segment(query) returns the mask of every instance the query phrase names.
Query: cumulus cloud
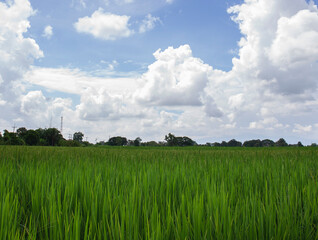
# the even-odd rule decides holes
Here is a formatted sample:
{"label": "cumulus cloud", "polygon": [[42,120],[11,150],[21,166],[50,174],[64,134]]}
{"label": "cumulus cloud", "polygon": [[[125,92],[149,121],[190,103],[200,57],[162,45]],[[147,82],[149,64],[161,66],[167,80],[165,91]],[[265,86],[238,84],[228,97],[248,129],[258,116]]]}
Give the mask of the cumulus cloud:
{"label": "cumulus cloud", "polygon": [[161,21],[159,17],[154,17],[150,14],[148,14],[142,22],[139,28],[139,33],[144,33],[144,32],[152,30],[155,26],[157,22],[161,22]]}
{"label": "cumulus cloud", "polygon": [[129,21],[130,17],[125,15],[117,15],[109,13],[105,13],[103,9],[100,8],[92,14],[91,17],[85,16],[87,17],[79,18],[78,20],[74,25],[75,29],[80,33],[84,33],[92,35],[96,38],[104,40],[116,40],[116,39],[128,37],[134,33],[129,27]]}
{"label": "cumulus cloud", "polygon": [[132,103],[130,96],[117,95],[104,88],[97,89],[95,88],[87,88],[81,95],[81,103],[76,106],[76,111],[79,117],[84,120],[96,121],[108,119],[115,120],[122,118],[139,118],[144,116],[145,112],[142,108]]}
{"label": "cumulus cloud", "polygon": [[[152,139],[158,136],[162,139],[163,135],[169,132],[203,138],[212,136],[221,138],[242,136],[246,139],[249,134],[258,132],[261,136],[275,137],[279,134],[290,136],[296,136],[301,133],[311,133],[318,113],[318,94],[317,90],[318,62],[318,11],[315,3],[302,0],[267,0],[247,1],[229,8],[228,12],[232,15],[232,19],[238,24],[242,37],[238,44],[238,55],[232,59],[233,68],[227,72],[215,69],[194,56],[189,45],[183,45],[176,48],[170,47],[164,50],[160,49],[154,53],[155,60],[142,75],[129,78],[103,78],[77,69],[61,68],[56,69],[50,68],[31,67],[33,59],[40,58],[43,54],[34,40],[23,36],[30,26],[27,19],[34,13],[28,1],[18,0],[9,4],[0,2],[0,105],[2,109],[14,98],[19,100],[17,105],[22,116],[10,115],[10,118],[41,116],[35,121],[43,124],[51,116],[63,115],[69,122],[69,131],[81,126],[92,134],[103,135],[94,121],[103,121],[102,125],[109,129],[109,134],[145,135]],[[129,16],[122,16],[106,13],[100,8],[89,17],[80,18],[74,25],[78,32],[86,33],[103,40],[113,40],[129,36],[134,33],[129,27]],[[24,92],[25,87],[20,80],[25,72],[24,79],[30,84],[79,96],[81,102],[74,107],[71,100],[59,98],[49,99],[40,91]],[[140,33],[152,29],[160,20],[148,14],[143,23]],[[117,62],[107,66],[113,70]],[[11,94],[20,88],[15,98]]]}
{"label": "cumulus cloud", "polygon": [[212,70],[212,68],[201,60],[192,56],[192,52],[189,45],[184,45],[175,49],[170,47],[164,51],[158,50],[154,54],[156,61],[148,67],[148,71],[144,74],[139,81],[142,86],[135,94],[135,97],[138,102],[154,105],[170,106],[177,105],[194,105],[198,106],[202,105],[201,95],[208,82],[209,74]]}
{"label": "cumulus cloud", "polygon": [[295,124],[294,127],[293,132],[298,133],[307,133],[312,131],[312,127],[311,125],[303,126],[299,124]]}
{"label": "cumulus cloud", "polygon": [[44,56],[34,39],[24,37],[23,34],[26,33],[30,26],[28,18],[34,14],[34,12],[28,0],[17,0],[15,1],[7,1],[6,3],[0,2],[0,81],[0,94],[2,94],[2,101],[9,101],[11,106],[16,102],[23,90],[23,87],[21,81],[24,72],[28,70],[33,62],[33,60]]}
{"label": "cumulus cloud", "polygon": [[78,69],[62,68],[45,68],[33,67],[24,75],[24,79],[28,82],[32,84],[47,88],[48,89],[67,93],[72,94],[77,94],[79,95],[89,88],[100,89],[102,88],[111,89],[112,93],[117,94],[124,94],[127,92],[135,91],[136,87],[136,82],[135,78],[118,78],[96,77],[89,73],[82,71]]}
{"label": "cumulus cloud", "polygon": [[49,25],[45,27],[43,32],[42,36],[48,39],[50,39],[53,35],[53,30],[52,26]]}
{"label": "cumulus cloud", "polygon": [[35,115],[39,112],[47,111],[46,100],[41,91],[31,91],[24,96],[22,97],[21,106],[21,112],[26,114],[29,115]]}
{"label": "cumulus cloud", "polygon": [[316,92],[316,80],[315,76],[318,72],[317,53],[318,32],[317,25],[318,17],[317,8],[312,2],[308,3],[303,0],[295,0],[289,1],[283,0],[273,1],[258,0],[260,1],[247,1],[243,4],[234,6],[229,8],[228,12],[233,14],[232,19],[238,23],[243,36],[239,44],[240,47],[239,58],[233,58],[233,70],[242,76],[247,73],[245,82],[252,81],[258,83],[255,85],[259,90],[261,83],[272,93],[292,96],[314,90]]}

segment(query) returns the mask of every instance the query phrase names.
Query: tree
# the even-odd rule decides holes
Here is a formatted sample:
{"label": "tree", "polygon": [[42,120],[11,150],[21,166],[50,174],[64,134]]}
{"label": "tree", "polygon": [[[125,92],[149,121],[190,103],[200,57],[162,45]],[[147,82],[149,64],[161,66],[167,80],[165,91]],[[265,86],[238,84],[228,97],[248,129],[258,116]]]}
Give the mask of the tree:
{"label": "tree", "polygon": [[141,146],[156,147],[160,146],[159,143],[158,143],[155,141],[150,141],[148,142],[143,142],[142,141]]}
{"label": "tree", "polygon": [[0,145],[4,144],[3,143],[3,138],[1,132],[0,133]]}
{"label": "tree", "polygon": [[262,144],[261,140],[257,139],[258,140],[249,140],[244,142],[243,145],[245,147],[261,147],[262,145]]}
{"label": "tree", "polygon": [[303,144],[299,141],[297,144],[298,147],[303,147]]}
{"label": "tree", "polygon": [[82,142],[83,140],[84,134],[81,132],[75,132],[73,135],[73,140],[78,142]]}
{"label": "tree", "polygon": [[190,138],[185,136],[183,137],[182,138],[182,145],[180,146],[192,146],[197,145],[195,144],[197,143]]}
{"label": "tree", "polygon": [[115,137],[113,137],[108,140],[107,144],[111,146],[123,146],[127,145],[128,141],[127,142],[127,138],[119,136]]}
{"label": "tree", "polygon": [[275,142],[269,139],[265,139],[261,141],[262,146],[265,147],[271,147],[275,146]]}
{"label": "tree", "polygon": [[9,132],[6,130],[4,130],[3,141],[5,145],[24,145],[24,141],[22,139],[18,138],[16,133],[10,132]]}
{"label": "tree", "polygon": [[137,137],[133,142],[134,146],[140,146],[142,139],[139,137]]}
{"label": "tree", "polygon": [[38,144],[40,140],[40,138],[38,134],[35,130],[27,130],[27,132],[25,134],[24,139],[26,144],[28,145],[35,146],[33,145],[38,145]]}
{"label": "tree", "polygon": [[196,144],[197,143],[190,138],[185,136],[181,137],[177,137],[174,135],[170,133],[169,134],[165,136],[165,141],[166,141],[168,146],[192,146]]}
{"label": "tree", "polygon": [[173,134],[169,133],[169,134],[165,136],[165,141],[166,141],[168,146],[177,146],[178,142],[177,143],[177,139]]}
{"label": "tree", "polygon": [[58,144],[59,146],[66,147],[79,147],[81,146],[80,142],[73,140],[69,140],[61,139]]}
{"label": "tree", "polygon": [[48,128],[50,129],[45,129],[44,136],[46,141],[48,145],[53,146],[57,145],[62,138],[63,140],[63,137],[58,129],[54,128]]}
{"label": "tree", "polygon": [[238,141],[237,141],[234,139],[230,140],[227,144],[228,147],[241,147],[242,145],[242,143]]}
{"label": "tree", "polygon": [[27,129],[24,127],[19,128],[17,129],[17,133],[18,137],[24,140],[25,140],[25,137],[27,133]]}
{"label": "tree", "polygon": [[287,142],[282,138],[280,138],[275,144],[275,146],[280,147],[284,147],[288,146]]}

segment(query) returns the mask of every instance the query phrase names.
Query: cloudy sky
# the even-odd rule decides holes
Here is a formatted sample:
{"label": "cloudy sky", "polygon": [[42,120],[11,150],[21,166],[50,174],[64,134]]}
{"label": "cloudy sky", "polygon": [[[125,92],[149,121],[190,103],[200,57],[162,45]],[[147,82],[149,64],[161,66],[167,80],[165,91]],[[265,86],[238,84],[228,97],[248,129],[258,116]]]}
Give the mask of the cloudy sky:
{"label": "cloudy sky", "polygon": [[134,140],[138,136],[145,140],[163,140],[165,135],[170,132],[176,135],[188,136],[200,143],[234,139],[242,141],[255,138],[276,140],[281,137],[294,144],[299,140],[306,144],[318,141],[318,18],[317,1],[299,0],[91,0],[0,0],[0,130],[23,126],[31,129],[53,127],[60,128],[60,117],[64,118],[63,134],[65,138],[76,131],[82,131],[90,142],[106,140],[111,136],[120,135]]}

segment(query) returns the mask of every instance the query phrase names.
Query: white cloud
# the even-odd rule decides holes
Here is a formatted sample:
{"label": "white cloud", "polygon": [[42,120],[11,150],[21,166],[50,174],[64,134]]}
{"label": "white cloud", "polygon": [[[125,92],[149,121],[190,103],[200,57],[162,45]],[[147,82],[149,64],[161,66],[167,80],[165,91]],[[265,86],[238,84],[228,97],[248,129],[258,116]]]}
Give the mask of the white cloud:
{"label": "white cloud", "polygon": [[9,105],[15,104],[18,100],[20,95],[24,89],[23,85],[20,83],[24,72],[28,70],[34,59],[43,57],[43,53],[33,38],[25,38],[23,35],[30,28],[30,24],[28,18],[35,13],[32,8],[29,1],[25,0],[17,0],[15,1],[7,1],[6,3],[0,2],[0,77],[1,81],[0,86],[0,94],[2,94],[2,101],[6,101],[10,103]]}
{"label": "white cloud", "polygon": [[80,119],[94,121],[106,120],[107,119],[117,120],[121,118],[130,118],[139,117],[143,116],[143,110],[139,107],[131,103],[129,96],[121,95],[115,95],[108,90],[104,88],[97,89],[95,88],[87,88],[81,95],[81,103],[76,106],[76,111]]}
{"label": "white cloud", "polygon": [[53,35],[53,30],[52,26],[48,25],[49,26],[46,26],[43,32],[42,36],[48,39],[50,39]]}
{"label": "white cloud", "polygon": [[74,25],[75,29],[80,33],[84,33],[93,35],[96,38],[104,40],[116,40],[116,39],[128,37],[133,34],[133,31],[129,29],[129,21],[130,17],[122,14],[122,16],[109,13],[104,13],[104,9],[100,8],[93,13],[91,17],[85,16],[87,17],[79,18],[78,20]]}
{"label": "white cloud", "polygon": [[294,127],[293,132],[298,133],[307,133],[312,131],[312,127],[311,125],[303,126],[299,124],[295,124]]}
{"label": "white cloud", "polygon": [[318,73],[318,44],[318,31],[317,26],[318,16],[316,6],[303,0],[294,0],[290,1],[282,0],[261,0],[257,1],[246,1],[245,3],[229,8],[229,13],[234,13],[233,20],[237,22],[243,35],[240,44],[239,58],[233,58],[233,71],[240,75],[247,74],[245,82],[250,84],[251,80],[260,91],[260,84],[266,87],[268,91],[277,94],[283,94],[291,97],[309,91],[316,90],[316,82],[315,77]]}
{"label": "white cloud", "polygon": [[41,91],[31,91],[26,95],[22,97],[21,106],[21,112],[26,114],[29,115],[35,115],[39,112],[43,112],[47,110],[47,105],[46,100]]}
{"label": "white cloud", "polygon": [[41,68],[33,67],[30,71],[25,74],[24,79],[28,82],[32,84],[47,88],[53,90],[73,94],[77,94],[79,95],[89,88],[99,89],[105,87],[103,88],[111,89],[112,93],[118,95],[133,91],[136,89],[136,80],[133,78],[109,78],[95,77],[88,73],[82,71],[78,69],[60,68]]}
{"label": "white cloud", "polygon": [[174,0],[166,0],[167,3],[170,4],[174,2]]}
{"label": "white cloud", "polygon": [[[62,68],[55,69],[51,68],[30,67],[33,60],[43,55],[35,41],[22,35],[30,28],[28,17],[34,13],[28,1],[19,0],[11,4],[0,3],[0,106],[8,115],[8,120],[22,118],[27,123],[36,122],[37,126],[47,126],[51,115],[58,119],[63,114],[66,124],[65,131],[83,130],[87,136],[100,138],[114,134],[160,140],[169,132],[190,136],[196,139],[209,137],[225,139],[238,138],[245,140],[251,135],[259,134],[259,138],[278,138],[284,136],[297,139],[300,133],[311,134],[316,128],[316,117],[318,113],[318,93],[317,88],[318,62],[318,12],[316,6],[303,0],[269,0],[247,1],[229,9],[242,34],[237,55],[233,60],[233,69],[227,72],[214,69],[193,54],[189,44],[154,52],[155,60],[141,76],[122,78],[99,77],[95,74],[76,69]],[[100,39],[111,40],[130,36],[133,32],[129,28],[129,17],[110,14],[100,9],[90,16],[79,19],[75,26],[79,32],[89,33]],[[26,86],[20,80],[25,72],[24,80],[34,87],[39,86],[52,90],[78,95],[81,101],[75,106],[69,98],[47,98],[42,91],[25,92]],[[141,32],[151,29],[157,21],[149,14],[150,23]],[[107,62],[107,71],[115,71],[118,62]],[[13,114],[12,108],[21,110],[19,114]],[[17,103],[9,108],[13,98]],[[0,119],[5,124],[10,121]],[[97,127],[96,121],[100,121]]]}
{"label": "white cloud", "polygon": [[144,32],[152,30],[155,26],[157,22],[161,22],[161,21],[159,17],[154,17],[150,14],[148,14],[142,22],[139,28],[139,33],[144,33]]}
{"label": "white cloud", "polygon": [[139,80],[142,87],[135,92],[135,97],[138,102],[154,105],[170,106],[177,105],[195,105],[197,106],[202,105],[201,95],[208,82],[209,76],[212,69],[209,65],[205,64],[200,59],[192,57],[192,52],[189,45],[184,45],[175,49],[170,47],[164,51],[159,50],[154,53],[156,61],[148,67],[148,71]]}

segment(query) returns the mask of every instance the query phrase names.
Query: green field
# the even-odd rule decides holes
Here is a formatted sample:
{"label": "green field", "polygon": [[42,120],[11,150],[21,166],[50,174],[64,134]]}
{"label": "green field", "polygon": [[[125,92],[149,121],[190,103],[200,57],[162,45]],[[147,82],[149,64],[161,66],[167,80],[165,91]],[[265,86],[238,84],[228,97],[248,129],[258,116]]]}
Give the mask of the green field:
{"label": "green field", "polygon": [[318,148],[261,148],[257,149],[237,148],[137,148],[65,148],[0,146],[0,239],[318,239]]}

